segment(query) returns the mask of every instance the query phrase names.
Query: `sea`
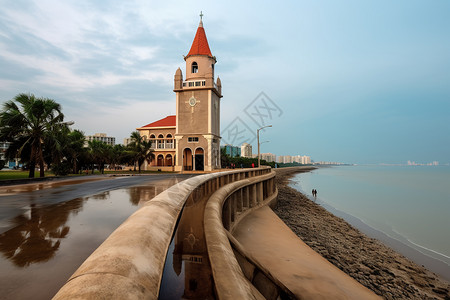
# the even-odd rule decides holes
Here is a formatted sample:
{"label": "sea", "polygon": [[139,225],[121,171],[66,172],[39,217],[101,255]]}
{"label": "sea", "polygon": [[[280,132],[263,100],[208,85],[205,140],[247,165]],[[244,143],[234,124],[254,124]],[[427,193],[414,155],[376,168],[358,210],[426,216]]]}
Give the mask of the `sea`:
{"label": "sea", "polygon": [[[353,165],[347,166],[321,167],[310,172],[297,174],[291,179],[291,187],[295,188],[334,214],[344,219],[369,236],[379,239],[384,243],[417,263],[450,280],[450,166]],[[317,189],[317,197],[312,197],[312,189]]]}

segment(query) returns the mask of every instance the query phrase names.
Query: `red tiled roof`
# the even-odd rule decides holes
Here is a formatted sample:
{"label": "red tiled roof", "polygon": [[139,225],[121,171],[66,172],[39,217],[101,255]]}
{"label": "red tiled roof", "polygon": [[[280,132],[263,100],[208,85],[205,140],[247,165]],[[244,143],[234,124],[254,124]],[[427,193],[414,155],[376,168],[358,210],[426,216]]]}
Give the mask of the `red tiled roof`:
{"label": "red tiled roof", "polygon": [[201,22],[198,28],[193,42],[190,50],[187,56],[194,55],[206,55],[212,57],[211,51],[209,47],[204,28],[203,27],[202,23]]}
{"label": "red tiled roof", "polygon": [[175,127],[176,125],[176,117],[175,115],[171,115],[159,120],[144,126],[142,127]]}

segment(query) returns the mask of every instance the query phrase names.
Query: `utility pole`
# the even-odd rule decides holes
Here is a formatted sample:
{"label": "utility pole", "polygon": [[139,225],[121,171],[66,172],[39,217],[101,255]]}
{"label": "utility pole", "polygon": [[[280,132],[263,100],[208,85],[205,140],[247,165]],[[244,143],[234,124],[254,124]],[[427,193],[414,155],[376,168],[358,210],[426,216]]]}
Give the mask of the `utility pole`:
{"label": "utility pole", "polygon": [[257,130],[257,135],[258,151],[258,169],[260,166],[260,149],[259,134],[260,130],[261,130],[268,127],[272,127],[272,125],[266,125],[268,126],[264,126],[258,129]]}

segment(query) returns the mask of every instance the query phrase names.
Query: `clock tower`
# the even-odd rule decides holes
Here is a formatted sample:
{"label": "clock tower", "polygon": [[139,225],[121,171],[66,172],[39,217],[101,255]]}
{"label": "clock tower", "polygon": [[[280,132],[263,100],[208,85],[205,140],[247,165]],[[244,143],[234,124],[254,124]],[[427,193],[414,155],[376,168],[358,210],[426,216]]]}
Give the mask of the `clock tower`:
{"label": "clock tower", "polygon": [[175,171],[209,171],[220,168],[220,116],[221,82],[219,77],[215,82],[214,68],[217,61],[215,56],[213,56],[209,47],[202,21],[202,14],[200,14],[200,22],[193,42],[189,52],[184,58],[186,65],[186,77],[184,81],[181,69],[177,69],[174,78],[174,91],[176,95],[176,121],[175,144],[176,153],[175,158]]}

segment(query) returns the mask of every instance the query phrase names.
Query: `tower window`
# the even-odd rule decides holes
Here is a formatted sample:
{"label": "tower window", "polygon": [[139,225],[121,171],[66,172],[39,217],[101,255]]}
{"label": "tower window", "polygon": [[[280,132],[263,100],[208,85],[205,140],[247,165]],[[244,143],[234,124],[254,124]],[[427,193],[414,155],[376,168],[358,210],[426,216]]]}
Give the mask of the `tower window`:
{"label": "tower window", "polygon": [[198,64],[195,62],[193,62],[192,65],[192,73],[198,73]]}

